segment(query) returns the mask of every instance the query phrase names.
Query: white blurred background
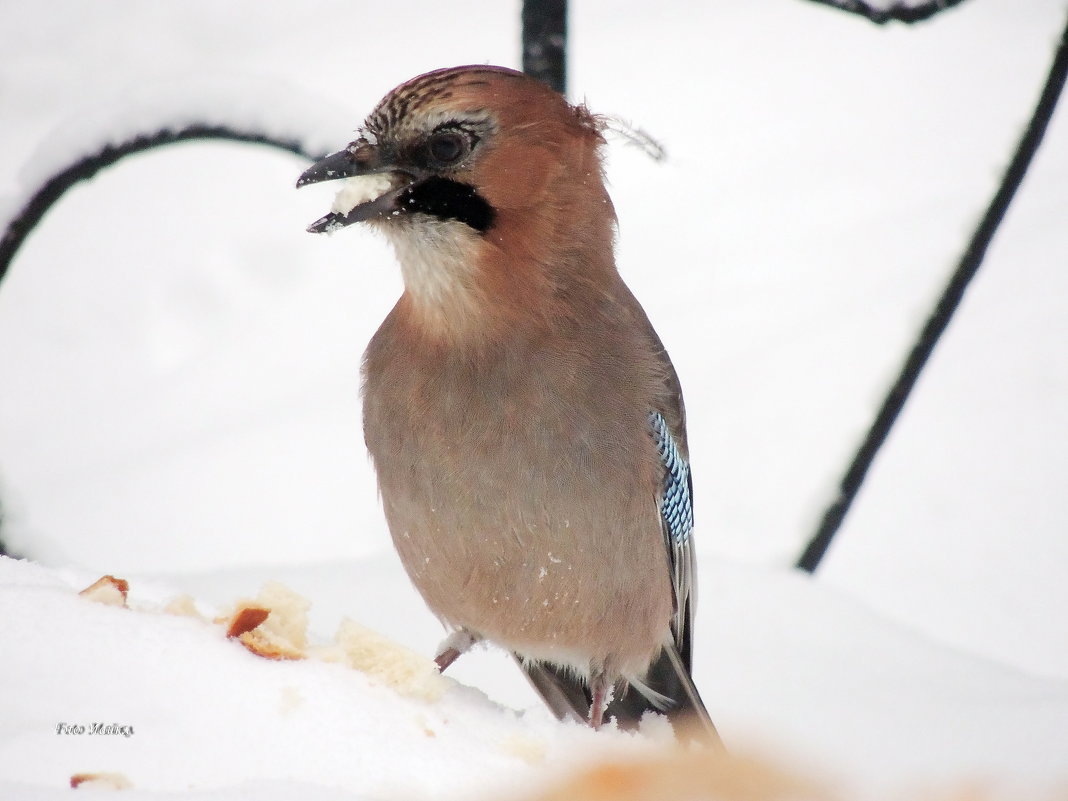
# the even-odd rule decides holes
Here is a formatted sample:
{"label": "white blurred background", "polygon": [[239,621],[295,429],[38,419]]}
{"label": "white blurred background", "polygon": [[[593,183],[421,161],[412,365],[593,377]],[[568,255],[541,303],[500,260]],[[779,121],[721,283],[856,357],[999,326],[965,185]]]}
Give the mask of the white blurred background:
{"label": "white blurred background", "polygon": [[[1068,271],[1068,113],[1062,107],[996,241],[813,584],[790,570],[1000,178],[1041,87],[1066,10],[1063,0],[966,2],[922,26],[879,26],[800,0],[668,4],[573,2],[570,23],[570,96],[646,130],[665,145],[670,158],[660,165],[617,140],[608,147],[608,172],[620,221],[618,263],[672,355],[687,397],[702,569],[697,676],[731,723],[806,731],[802,713],[845,715],[858,698],[886,697],[831,681],[818,659],[795,668],[773,662],[799,631],[830,663],[865,646],[857,639],[873,619],[895,633],[871,652],[874,667],[905,642],[938,648],[948,664],[917,657],[918,684],[929,669],[949,686],[966,664],[1063,692],[1068,678]],[[11,549],[51,567],[150,577],[215,598],[281,576],[314,600],[324,626],[340,613],[362,617],[429,653],[438,635],[394,559],[361,436],[358,368],[363,346],[402,288],[390,251],[367,230],[317,238],[303,230],[330,205],[330,186],[292,190],[303,161],[262,147],[186,143],[130,158],[67,194],[33,233],[0,286],[0,535]],[[318,147],[340,147],[385,91],[422,71],[462,63],[519,64],[519,3],[409,1],[403,4],[312,2],[269,10],[260,3],[66,0],[61,9],[26,2],[0,5],[0,209],[16,209],[43,177],[103,143],[163,120],[205,119],[300,132]],[[496,689],[497,661],[465,675],[511,703],[532,703],[515,676]],[[976,697],[998,697],[997,685],[977,682]]]}

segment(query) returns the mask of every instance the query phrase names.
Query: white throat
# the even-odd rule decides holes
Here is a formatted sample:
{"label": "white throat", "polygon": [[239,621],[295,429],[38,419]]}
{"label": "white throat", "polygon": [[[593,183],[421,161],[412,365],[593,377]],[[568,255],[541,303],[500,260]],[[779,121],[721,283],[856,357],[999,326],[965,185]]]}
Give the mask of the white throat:
{"label": "white throat", "polygon": [[422,216],[419,220],[389,220],[384,227],[397,255],[406,289],[420,308],[429,315],[442,317],[442,322],[451,323],[450,327],[478,313],[483,301],[483,293],[478,283],[477,252],[482,238],[464,224],[452,221],[430,220]]}

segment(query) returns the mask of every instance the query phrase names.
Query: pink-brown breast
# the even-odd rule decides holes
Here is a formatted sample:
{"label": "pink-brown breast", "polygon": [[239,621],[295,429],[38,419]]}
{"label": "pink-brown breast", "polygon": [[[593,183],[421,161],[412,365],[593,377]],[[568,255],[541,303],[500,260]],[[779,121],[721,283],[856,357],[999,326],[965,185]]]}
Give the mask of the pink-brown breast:
{"label": "pink-brown breast", "polygon": [[624,672],[640,672],[667,636],[674,601],[656,497],[663,474],[648,429],[648,413],[667,404],[662,362],[648,339],[645,315],[618,278],[608,292],[590,300],[572,320],[544,329],[515,330],[507,340],[487,346],[476,356],[421,340],[402,299],[371,341],[364,363],[364,426],[392,536],[409,575],[431,609],[450,626],[462,626],[523,655],[566,662],[594,659]]}

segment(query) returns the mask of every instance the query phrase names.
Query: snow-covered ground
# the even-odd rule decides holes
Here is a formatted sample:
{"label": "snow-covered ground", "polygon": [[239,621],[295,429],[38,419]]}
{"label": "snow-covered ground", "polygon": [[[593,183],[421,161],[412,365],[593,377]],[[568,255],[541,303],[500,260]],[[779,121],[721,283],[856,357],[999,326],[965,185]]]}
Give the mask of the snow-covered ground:
{"label": "snow-covered ground", "polygon": [[[1068,781],[1068,277],[1068,112],[1061,108],[1007,221],[819,574],[810,579],[789,568],[830,497],[841,470],[985,205],[1035,100],[1066,12],[1064,0],[968,2],[922,26],[881,28],[801,0],[649,6],[644,2],[572,4],[571,95],[648,130],[669,149],[663,165],[616,141],[609,150],[609,175],[620,220],[619,265],[667,344],[686,390],[697,499],[701,591],[695,677],[731,746],[763,748],[871,790],[970,779],[1045,785]],[[640,741],[551,722],[505,657],[487,651],[464,657],[439,701],[414,701],[333,664],[263,662],[224,640],[216,628],[152,611],[181,591],[219,608],[277,578],[312,601],[311,629],[325,639],[349,616],[426,655],[441,635],[393,557],[359,432],[358,365],[362,347],[401,289],[388,247],[366,231],[315,238],[303,229],[330,206],[332,187],[292,188],[301,160],[254,146],[189,143],[129,159],[69,193],[27,242],[0,289],[0,498],[5,543],[41,564],[0,563],[0,798],[52,798],[76,771],[120,770],[134,783],[133,798],[158,790],[200,798],[427,798],[490,792]],[[9,213],[39,181],[82,151],[156,120],[254,123],[325,148],[340,146],[380,96],[402,80],[434,67],[475,62],[518,64],[519,4],[410,2],[397,6],[312,2],[277,11],[250,2],[159,4],[67,0],[60,11],[27,3],[0,5],[0,212]],[[104,572],[130,579],[135,612],[96,606],[73,594]],[[57,736],[61,721],[131,724],[132,737]]]}

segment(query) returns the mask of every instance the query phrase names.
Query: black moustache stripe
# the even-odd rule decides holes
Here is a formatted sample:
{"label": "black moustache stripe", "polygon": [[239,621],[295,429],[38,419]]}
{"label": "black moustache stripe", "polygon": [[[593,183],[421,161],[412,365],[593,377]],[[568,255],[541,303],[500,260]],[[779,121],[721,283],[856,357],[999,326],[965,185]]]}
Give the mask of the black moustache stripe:
{"label": "black moustache stripe", "polygon": [[398,207],[405,212],[418,212],[430,215],[442,220],[456,220],[481,233],[486,232],[493,225],[495,213],[492,207],[472,186],[438,176],[434,176],[411,185],[398,199]]}

